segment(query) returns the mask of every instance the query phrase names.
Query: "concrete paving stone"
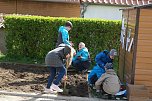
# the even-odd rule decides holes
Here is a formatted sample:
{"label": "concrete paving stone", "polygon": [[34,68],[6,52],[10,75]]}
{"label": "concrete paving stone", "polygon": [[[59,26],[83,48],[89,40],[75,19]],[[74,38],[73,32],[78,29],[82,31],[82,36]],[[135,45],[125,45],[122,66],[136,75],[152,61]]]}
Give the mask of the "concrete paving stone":
{"label": "concrete paving stone", "polygon": [[36,98],[28,97],[14,96],[4,95],[0,95],[0,101],[67,101],[65,100],[57,100],[44,98]]}
{"label": "concrete paving stone", "polygon": [[[79,97],[73,96],[59,96],[55,94],[48,94],[32,93],[28,93],[18,92],[14,92],[0,91],[0,101],[127,101],[125,100],[107,100],[96,98]],[[151,99],[150,101],[152,101]]]}

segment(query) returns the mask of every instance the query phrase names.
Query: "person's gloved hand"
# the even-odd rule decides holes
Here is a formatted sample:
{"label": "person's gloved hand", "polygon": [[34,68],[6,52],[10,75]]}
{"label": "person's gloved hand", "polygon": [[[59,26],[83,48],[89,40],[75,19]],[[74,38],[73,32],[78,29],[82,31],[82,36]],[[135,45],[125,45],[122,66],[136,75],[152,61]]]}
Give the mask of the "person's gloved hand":
{"label": "person's gloved hand", "polygon": [[80,59],[83,57],[79,56],[77,58],[78,60],[82,60]]}

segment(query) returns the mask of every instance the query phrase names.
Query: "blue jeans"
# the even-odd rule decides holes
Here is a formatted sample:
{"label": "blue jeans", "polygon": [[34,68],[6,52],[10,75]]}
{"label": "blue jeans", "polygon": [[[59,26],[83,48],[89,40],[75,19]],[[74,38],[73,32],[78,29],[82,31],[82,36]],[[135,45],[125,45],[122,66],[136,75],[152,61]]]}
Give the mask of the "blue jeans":
{"label": "blue jeans", "polygon": [[[61,80],[65,74],[66,73],[66,69],[63,65],[62,67],[49,67],[50,69],[50,74],[48,79],[48,83],[46,88],[48,88],[49,89],[52,84],[53,81],[53,84],[58,85]],[[58,72],[58,73],[57,74],[57,72]],[[55,78],[56,78],[56,79],[55,80]]]}

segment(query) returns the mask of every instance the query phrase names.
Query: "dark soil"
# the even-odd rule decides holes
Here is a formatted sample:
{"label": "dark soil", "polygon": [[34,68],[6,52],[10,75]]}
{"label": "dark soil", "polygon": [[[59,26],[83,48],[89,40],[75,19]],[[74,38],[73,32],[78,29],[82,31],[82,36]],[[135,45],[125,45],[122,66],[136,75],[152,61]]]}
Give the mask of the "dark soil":
{"label": "dark soil", "polygon": [[[45,86],[46,86],[49,74],[49,70],[47,67],[38,65],[17,64],[14,63],[0,63],[0,90],[12,91],[23,92],[43,92]],[[67,92],[65,93],[61,93],[61,95],[74,96],[88,97],[88,93],[87,78],[86,74],[79,74],[75,72],[68,72],[68,77],[66,82],[66,86]],[[63,88],[64,84],[64,83],[62,80],[60,87]]]}

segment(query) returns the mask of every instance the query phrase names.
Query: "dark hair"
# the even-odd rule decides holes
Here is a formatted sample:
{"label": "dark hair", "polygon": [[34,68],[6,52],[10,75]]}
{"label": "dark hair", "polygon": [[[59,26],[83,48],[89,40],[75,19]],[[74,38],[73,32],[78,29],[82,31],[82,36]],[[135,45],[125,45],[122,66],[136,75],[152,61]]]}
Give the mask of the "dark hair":
{"label": "dark hair", "polygon": [[69,21],[68,20],[65,24],[66,27],[69,26],[72,28],[73,26],[71,22]]}
{"label": "dark hair", "polygon": [[63,51],[65,56],[71,53],[71,48],[70,47],[66,45],[67,46],[63,46],[65,47]]}

